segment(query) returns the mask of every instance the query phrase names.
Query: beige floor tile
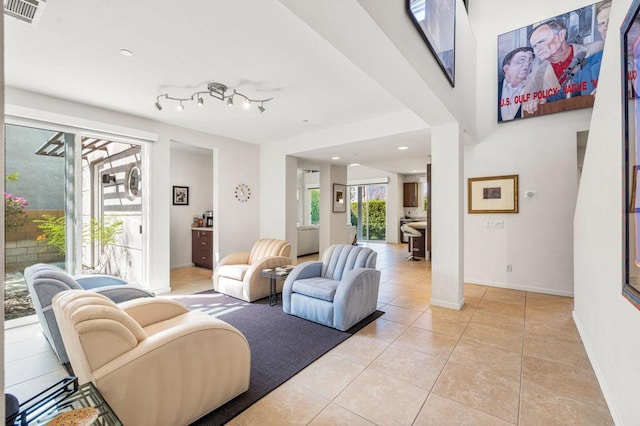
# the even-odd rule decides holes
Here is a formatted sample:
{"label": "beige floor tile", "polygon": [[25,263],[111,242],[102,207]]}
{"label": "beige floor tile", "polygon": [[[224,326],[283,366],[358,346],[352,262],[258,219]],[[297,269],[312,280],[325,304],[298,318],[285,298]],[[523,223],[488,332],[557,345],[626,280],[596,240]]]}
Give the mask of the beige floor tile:
{"label": "beige floor tile", "polygon": [[308,426],[375,426],[375,424],[370,422],[363,418],[334,403],[330,403]]}
{"label": "beige floor tile", "polygon": [[523,365],[523,385],[528,384],[534,384],[545,388],[559,396],[563,396],[568,398],[587,403],[602,405],[606,405],[592,368],[581,368],[561,363],[528,356],[524,356]]}
{"label": "beige floor tile", "polygon": [[582,402],[559,395],[548,389],[526,382],[522,386],[522,400],[520,414],[519,425],[525,426],[534,425],[581,425],[586,426],[613,425],[614,423],[606,406]]}
{"label": "beige floor tile", "polygon": [[539,309],[539,310],[556,312],[565,313],[573,311],[573,299],[569,297],[556,296],[536,293],[528,292],[526,296],[527,300],[526,303],[527,309]]}
{"label": "beige floor tile", "polygon": [[430,307],[429,299],[425,298],[421,298],[404,296],[400,296],[393,299],[389,304],[393,306],[397,306],[403,308],[421,311],[422,312],[426,311]]}
{"label": "beige floor tile", "polygon": [[378,296],[378,302],[381,303],[387,304],[388,303],[396,297],[395,293],[384,291],[383,292],[382,287],[379,291]]}
{"label": "beige floor tile", "polygon": [[418,426],[466,425],[487,426],[507,426],[512,424],[483,412],[449,399],[445,398],[434,393],[431,393],[413,425]]}
{"label": "beige floor tile", "polygon": [[33,378],[64,370],[53,350],[36,354],[5,363],[5,387],[13,386],[29,380]]}
{"label": "beige floor tile", "polygon": [[473,325],[480,325],[494,327],[520,336],[524,336],[525,322],[524,318],[517,318],[513,316],[480,310],[477,310],[474,314],[470,322]]}
{"label": "beige floor tile", "polygon": [[485,345],[471,341],[461,341],[454,350],[449,361],[456,362],[471,367],[486,371],[493,374],[518,381],[520,381],[522,360],[522,356],[518,353],[512,352],[499,348]]}
{"label": "beige floor tile", "polygon": [[448,359],[459,339],[450,336],[415,327],[409,327],[393,344],[401,345],[429,355],[444,359]]}
{"label": "beige floor tile", "polygon": [[526,299],[526,293],[521,291],[499,288],[493,288],[489,287],[484,296],[484,300],[500,302],[523,305],[524,306]]}
{"label": "beige floor tile", "polygon": [[526,299],[522,298],[522,302],[512,302],[498,301],[487,299],[487,294],[485,296],[478,306],[477,309],[481,311],[485,311],[500,314],[512,316],[518,319],[524,319],[525,309],[525,300]]}
{"label": "beige floor tile", "polygon": [[389,345],[389,343],[373,338],[356,334],[344,342],[339,345],[331,351],[332,354],[343,358],[351,362],[361,366],[367,366],[385,350]]}
{"label": "beige floor tile", "polygon": [[434,357],[404,346],[391,344],[368,368],[368,371],[376,371],[415,385],[426,390],[430,390],[440,374],[446,362],[444,359]]}
{"label": "beige floor tile", "polygon": [[409,325],[411,325],[423,312],[410,309],[403,308],[387,304],[383,308],[385,320],[399,323]]}
{"label": "beige floor tile", "polygon": [[38,394],[47,388],[53,385],[64,378],[69,376],[68,372],[61,366],[60,367],[48,373],[11,386],[7,386],[5,389],[5,393],[10,393],[17,397],[20,402],[22,403]]}
{"label": "beige floor tile", "polygon": [[432,307],[418,318],[412,325],[412,326],[429,330],[454,337],[460,337],[463,333],[469,323],[473,314],[473,310],[471,309],[460,311],[432,306]]}
{"label": "beige floor tile", "polygon": [[524,341],[524,354],[530,356],[541,358],[562,363],[569,365],[581,365],[587,368],[592,368],[583,344],[579,341],[575,341],[557,338],[550,336],[541,336],[534,334],[526,334]]}
{"label": "beige floor tile", "polygon": [[378,425],[410,425],[414,420],[427,397],[428,391],[412,385],[393,377],[367,369],[336,398],[335,403],[364,418]]}
{"label": "beige floor tile", "polygon": [[355,364],[345,359],[331,353],[329,353],[310,365],[292,378],[291,381],[304,387],[314,392],[328,400],[332,400],[351,382],[366,368],[361,365]]}
{"label": "beige floor tile", "polygon": [[463,334],[460,341],[472,341],[483,344],[500,348],[520,354],[522,353],[523,343],[523,333],[517,332],[511,332],[498,327],[491,326],[474,323],[472,320]]}
{"label": "beige floor tile", "polygon": [[433,389],[434,393],[458,402],[489,414],[511,423],[516,423],[518,419],[518,411],[520,387],[519,381],[517,381],[452,362],[448,362],[445,368]]}
{"label": "beige floor tile", "polygon": [[249,426],[258,425],[306,425],[312,420],[328,405],[329,401],[299,385],[289,381],[270,393],[229,422],[228,425],[245,425]]}
{"label": "beige floor tile", "polygon": [[386,320],[383,316],[374,321],[366,326],[357,333],[358,336],[368,337],[378,339],[388,343],[395,341],[408,327],[408,325]]}

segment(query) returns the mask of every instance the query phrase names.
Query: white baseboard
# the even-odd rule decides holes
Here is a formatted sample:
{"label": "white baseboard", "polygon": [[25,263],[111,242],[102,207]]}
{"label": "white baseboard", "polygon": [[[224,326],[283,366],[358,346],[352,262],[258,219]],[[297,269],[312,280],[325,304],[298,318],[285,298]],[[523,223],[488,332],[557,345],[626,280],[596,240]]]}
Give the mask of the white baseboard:
{"label": "white baseboard", "polygon": [[516,285],[517,284],[502,283],[479,280],[470,279],[466,279],[463,281],[467,284],[475,284],[488,286],[502,288],[524,291],[547,294],[559,296],[571,297],[575,296],[572,291],[563,291],[540,287]]}
{"label": "white baseboard", "polygon": [[169,286],[166,287],[158,289],[153,289],[152,291],[157,295],[159,295],[169,293],[171,292],[171,287]]}
{"label": "white baseboard", "polygon": [[193,267],[196,266],[192,263],[186,263],[188,264],[178,265],[174,265],[170,267],[171,270],[185,268],[189,267]]}
{"label": "white baseboard", "polygon": [[571,313],[573,318],[592,367],[593,369],[606,402],[615,425],[624,425],[617,414],[617,410],[612,393],[609,390],[604,379],[604,376],[589,342],[583,328],[575,311],[575,310]]}
{"label": "white baseboard", "polygon": [[430,301],[430,305],[448,308],[450,309],[461,310],[464,304],[464,297],[460,303],[455,303],[436,299],[432,298]]}

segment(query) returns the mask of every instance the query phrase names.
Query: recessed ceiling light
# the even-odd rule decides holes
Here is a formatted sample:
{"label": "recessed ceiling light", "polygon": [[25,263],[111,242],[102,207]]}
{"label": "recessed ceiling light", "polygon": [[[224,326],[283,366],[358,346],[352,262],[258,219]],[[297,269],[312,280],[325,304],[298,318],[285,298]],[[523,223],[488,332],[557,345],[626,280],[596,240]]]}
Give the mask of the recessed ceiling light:
{"label": "recessed ceiling light", "polygon": [[121,49],[120,52],[123,55],[129,57],[133,56],[133,54],[130,50],[126,49]]}
{"label": "recessed ceiling light", "polygon": [[415,169],[411,171],[413,172],[411,173],[417,173],[422,171],[420,170]]}
{"label": "recessed ceiling light", "polygon": [[406,146],[402,146],[398,147],[398,150],[406,150],[409,148]]}
{"label": "recessed ceiling light", "polygon": [[353,163],[349,164],[349,166],[358,166],[361,164],[357,163]]}
{"label": "recessed ceiling light", "polygon": [[341,158],[337,156],[335,156],[330,159],[334,160],[338,160]]}

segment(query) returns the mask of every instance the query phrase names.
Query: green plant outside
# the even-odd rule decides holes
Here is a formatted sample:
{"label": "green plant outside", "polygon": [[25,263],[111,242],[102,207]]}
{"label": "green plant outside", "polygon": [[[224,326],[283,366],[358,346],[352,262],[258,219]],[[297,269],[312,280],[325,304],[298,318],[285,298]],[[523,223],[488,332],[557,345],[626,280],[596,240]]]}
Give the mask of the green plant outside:
{"label": "green plant outside", "polygon": [[[363,217],[369,216],[369,240],[385,240],[386,236],[386,200],[372,200],[367,202],[362,202],[362,213]],[[356,221],[353,217],[357,218],[358,208],[358,202],[351,202],[352,224],[356,225]],[[367,235],[366,229],[362,229],[363,237]]]}
{"label": "green plant outside", "polygon": [[319,224],[320,218],[320,193],[319,189],[310,189],[311,197],[311,223],[315,225],[315,224]]}
{"label": "green plant outside", "polygon": [[[116,242],[116,237],[123,232],[123,222],[117,218],[108,216],[103,218],[91,218],[89,222],[83,224],[82,235],[82,240],[83,244],[89,244],[98,241],[103,247]],[[57,248],[60,254],[65,255],[66,253],[65,235],[66,223],[64,216],[57,217],[44,214],[41,219],[32,220],[37,223],[38,228],[42,231],[42,235],[37,237],[37,241],[45,241],[47,245]]]}

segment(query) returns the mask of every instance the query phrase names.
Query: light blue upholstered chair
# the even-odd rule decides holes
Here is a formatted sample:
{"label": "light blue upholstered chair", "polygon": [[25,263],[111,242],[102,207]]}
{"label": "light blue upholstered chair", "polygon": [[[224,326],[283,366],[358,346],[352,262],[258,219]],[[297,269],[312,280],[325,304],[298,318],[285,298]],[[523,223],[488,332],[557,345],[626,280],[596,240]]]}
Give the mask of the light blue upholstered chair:
{"label": "light blue upholstered chair", "polygon": [[285,281],[282,294],[284,312],[296,316],[344,331],[376,311],[381,271],[375,270],[377,253],[370,248],[347,245],[333,245],[324,252],[321,261],[305,262],[295,267]]}
{"label": "light blue upholstered chair", "polygon": [[24,275],[33,304],[45,336],[62,364],[67,364],[69,361],[52,307],[52,301],[54,296],[62,291],[75,289],[92,291],[102,294],[110,299],[115,303],[120,303],[125,301],[142,297],[154,297],[153,293],[140,287],[113,276],[96,274],[76,276],[72,276],[56,266],[48,264],[36,264],[25,268]]}

